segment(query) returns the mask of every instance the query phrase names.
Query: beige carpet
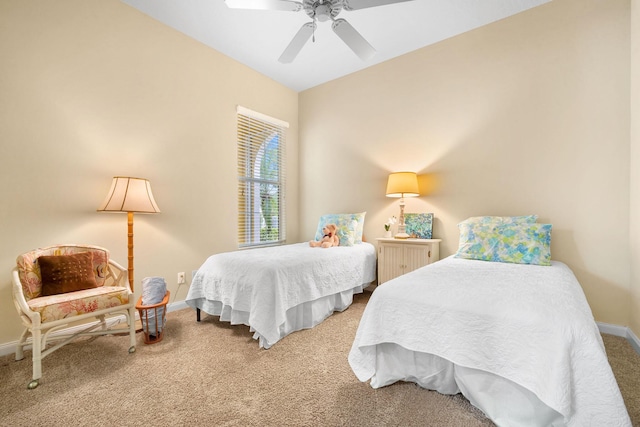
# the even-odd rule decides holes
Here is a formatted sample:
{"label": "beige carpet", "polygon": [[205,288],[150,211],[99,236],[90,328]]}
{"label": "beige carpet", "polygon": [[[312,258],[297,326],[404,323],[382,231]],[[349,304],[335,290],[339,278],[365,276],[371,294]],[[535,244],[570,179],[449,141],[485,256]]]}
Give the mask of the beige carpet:
{"label": "beige carpet", "polygon": [[[494,425],[460,395],[446,396],[404,382],[376,390],[356,379],[347,363],[347,356],[362,312],[370,294],[357,295],[352,307],[342,313],[337,313],[315,328],[290,335],[269,350],[259,350],[246,326],[231,326],[206,315],[199,325],[195,320],[195,313],[189,309],[169,313],[164,340],[159,344],[145,345],[139,333],[137,353],[127,354],[128,337],[101,337],[88,342],[71,344],[47,357],[43,363],[44,376],[39,387],[31,392],[25,388],[31,377],[30,351],[24,361],[15,362],[12,355],[0,358],[0,426],[165,426],[169,425],[280,426],[487,426]],[[640,425],[640,357],[624,339],[605,335],[605,343],[634,425]]]}

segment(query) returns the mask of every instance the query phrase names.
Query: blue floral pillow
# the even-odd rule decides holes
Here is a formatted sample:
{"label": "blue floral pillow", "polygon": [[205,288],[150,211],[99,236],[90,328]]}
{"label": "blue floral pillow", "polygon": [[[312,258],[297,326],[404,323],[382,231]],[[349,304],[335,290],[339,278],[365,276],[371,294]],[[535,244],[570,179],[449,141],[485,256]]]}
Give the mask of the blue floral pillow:
{"label": "blue floral pillow", "polygon": [[470,217],[461,223],[476,224],[529,224],[536,223],[537,219],[537,215],[527,215],[525,216],[508,216],[504,217],[496,216],[484,216]]}
{"label": "blue floral pillow", "polygon": [[550,246],[552,224],[524,223],[520,224],[516,223],[497,224],[493,223],[468,223],[464,222],[459,224],[460,236],[459,247],[455,257],[459,258],[499,262],[542,265],[547,266],[551,264]]}
{"label": "blue floral pillow", "polygon": [[340,246],[352,246],[358,243],[362,243],[362,239],[364,223],[364,219],[366,212],[362,213],[350,214],[327,214],[320,217],[315,237],[316,242],[317,241],[321,240],[323,236],[322,229],[325,225],[331,223],[336,224],[338,230],[337,234],[340,240]]}

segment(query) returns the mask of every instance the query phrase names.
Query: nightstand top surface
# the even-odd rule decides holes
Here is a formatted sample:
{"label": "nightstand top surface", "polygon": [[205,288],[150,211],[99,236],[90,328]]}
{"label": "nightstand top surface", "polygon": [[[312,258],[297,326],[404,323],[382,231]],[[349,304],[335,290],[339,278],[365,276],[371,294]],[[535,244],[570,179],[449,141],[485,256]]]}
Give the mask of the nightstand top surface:
{"label": "nightstand top surface", "polygon": [[442,239],[418,239],[416,238],[398,239],[392,237],[390,238],[386,238],[382,237],[384,238],[376,238],[377,241],[384,242],[392,242],[401,243],[405,242],[410,243],[438,243],[442,241]]}

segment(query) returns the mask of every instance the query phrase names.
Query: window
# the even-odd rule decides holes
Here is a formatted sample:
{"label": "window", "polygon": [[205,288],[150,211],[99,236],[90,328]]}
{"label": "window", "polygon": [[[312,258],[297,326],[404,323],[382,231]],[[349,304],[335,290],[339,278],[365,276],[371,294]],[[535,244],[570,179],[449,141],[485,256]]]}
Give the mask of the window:
{"label": "window", "polygon": [[290,126],[285,122],[238,106],[237,113],[238,177],[238,237],[239,247],[247,247],[278,244],[285,242],[285,130]]}

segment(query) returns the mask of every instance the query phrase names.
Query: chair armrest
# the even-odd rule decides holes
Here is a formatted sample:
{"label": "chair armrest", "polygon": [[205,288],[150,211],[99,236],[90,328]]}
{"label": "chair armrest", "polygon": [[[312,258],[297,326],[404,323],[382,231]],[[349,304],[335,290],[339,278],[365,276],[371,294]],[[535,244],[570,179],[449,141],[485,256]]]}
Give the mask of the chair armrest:
{"label": "chair armrest", "polygon": [[134,294],[131,289],[131,285],[128,280],[128,270],[114,260],[109,259],[109,266],[108,264],[109,271],[109,275],[113,278],[115,286],[120,286],[128,288],[130,294]]}
{"label": "chair armrest", "polygon": [[12,284],[13,300],[15,305],[18,312],[21,316],[26,316],[30,319],[32,323],[38,322],[40,321],[40,317],[39,313],[32,311],[28,305],[24,294],[18,271],[16,266],[12,271]]}

